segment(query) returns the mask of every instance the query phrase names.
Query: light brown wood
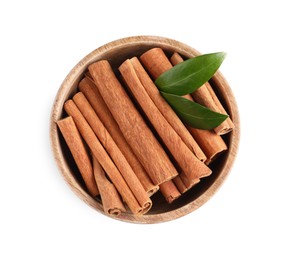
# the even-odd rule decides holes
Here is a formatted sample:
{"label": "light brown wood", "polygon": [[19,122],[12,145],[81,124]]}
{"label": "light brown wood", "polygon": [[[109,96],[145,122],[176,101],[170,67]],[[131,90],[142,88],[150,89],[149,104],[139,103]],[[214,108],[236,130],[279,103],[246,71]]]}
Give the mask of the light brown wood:
{"label": "light brown wood", "polygon": [[[104,59],[110,60],[113,68],[118,68],[118,66],[128,58],[139,56],[146,51],[154,47],[160,47],[170,56],[173,52],[177,52],[186,58],[196,56],[200,54],[198,51],[187,45],[178,41],[166,38],[154,36],[137,36],[117,40],[107,44],[95,50],[82,59],[70,72],[63,82],[56,96],[52,110],[50,121],[50,131],[51,143],[54,156],[60,171],[71,188],[82,200],[95,209],[105,215],[105,213],[100,202],[94,199],[90,196],[76,177],[76,173],[68,156],[68,149],[59,133],[59,130],[56,124],[58,120],[63,118],[63,105],[77,90],[78,84],[90,64],[96,61]],[[219,99],[229,114],[235,126],[234,130],[225,136],[225,141],[229,149],[216,161],[211,178],[205,178],[201,186],[199,182],[194,188],[193,192],[187,192],[171,204],[169,204],[158,196],[154,195],[152,208],[147,214],[140,216],[135,216],[129,212],[123,213],[119,216],[111,216],[114,218],[123,221],[134,223],[155,223],[173,220],[190,213],[202,206],[214,195],[224,182],[230,171],[233,165],[238,149],[240,129],[238,108],[232,91],[228,83],[221,73],[218,71],[210,82],[215,92],[219,94]]]}

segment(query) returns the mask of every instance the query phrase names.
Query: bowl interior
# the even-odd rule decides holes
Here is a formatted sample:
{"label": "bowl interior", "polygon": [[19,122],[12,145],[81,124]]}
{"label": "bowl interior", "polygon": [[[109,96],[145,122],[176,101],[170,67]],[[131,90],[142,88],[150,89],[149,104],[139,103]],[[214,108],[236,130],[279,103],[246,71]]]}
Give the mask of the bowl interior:
{"label": "bowl interior", "polygon": [[[51,138],[53,151],[59,168],[65,179],[81,199],[94,208],[105,214],[103,210],[99,199],[94,199],[89,196],[82,178],[60,132],[58,131],[55,121],[66,116],[63,110],[63,105],[66,100],[72,97],[77,90],[77,85],[82,78],[89,64],[102,59],[108,59],[116,74],[118,74],[118,66],[128,58],[139,56],[148,50],[154,47],[161,47],[169,57],[175,51],[187,58],[195,56],[199,54],[196,50],[182,43],[166,38],[147,36],[139,36],[137,37],[131,37],[115,41],[105,45],[97,49],[88,55],[79,62],[68,75],[62,84],[58,92],[53,108],[51,119]],[[140,217],[134,216],[128,212],[114,218],[130,222],[147,223],[152,223],[166,221],[185,215],[196,209],[206,202],[216,191],[223,182],[231,167],[235,156],[239,135],[239,128],[238,113],[235,101],[231,90],[223,76],[218,72],[211,80],[211,84],[218,96],[221,102],[230,115],[235,125],[235,130],[230,133],[223,136],[223,137],[229,149],[210,165],[213,172],[209,177],[204,178],[194,187],[171,204],[168,204],[162,195],[158,192],[152,196],[153,206],[151,210],[146,214]]]}

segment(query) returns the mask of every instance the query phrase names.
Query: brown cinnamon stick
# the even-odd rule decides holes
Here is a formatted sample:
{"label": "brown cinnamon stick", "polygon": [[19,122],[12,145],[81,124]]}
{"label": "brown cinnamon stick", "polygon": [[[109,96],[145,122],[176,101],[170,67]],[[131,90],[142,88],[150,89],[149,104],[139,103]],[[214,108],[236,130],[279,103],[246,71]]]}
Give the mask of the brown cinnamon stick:
{"label": "brown cinnamon stick", "polygon": [[162,96],[161,96],[159,91],[137,58],[133,58],[130,60],[135,71],[145,90],[149,96],[168,122],[181,138],[183,141],[199,160],[204,161],[206,160],[206,156],[201,149],[197,143],[191,135],[177,115]]}
{"label": "brown cinnamon stick", "polygon": [[227,146],[223,139],[222,139],[220,135],[216,134],[214,131],[210,130],[204,130],[195,128],[188,126],[187,127],[199,145],[206,155],[207,159],[205,163],[208,165],[212,162],[222,153],[227,150]]}
{"label": "brown cinnamon stick", "polygon": [[79,85],[79,89],[85,96],[88,100],[90,104],[112,137],[132,168],[134,172],[147,192],[150,197],[153,194],[159,189],[158,185],[154,185],[143,167],[140,162],[134,154],[131,148],[125,139],[117,123],[113,117],[104,101],[101,96],[94,82],[89,78],[85,77],[80,81]]}
{"label": "brown cinnamon stick", "polygon": [[87,189],[92,197],[99,195],[98,187],[97,187],[93,173],[92,166],[88,153],[83,143],[82,139],[74,122],[71,117],[67,117],[56,122],[65,140],[67,145],[69,148],[77,166],[79,170],[86,185]]}
{"label": "brown cinnamon stick", "polygon": [[151,76],[153,80],[157,79],[162,73],[172,68],[172,66],[170,62],[161,48],[152,48],[141,55],[139,58],[141,62]]}
{"label": "brown cinnamon stick", "polygon": [[139,180],[133,171],[131,167],[113,139],[102,123],[99,118],[82,92],[79,92],[73,96],[73,100],[80,111],[104,147],[122,175],[130,189],[143,209],[143,213],[145,213],[152,207],[152,203],[147,193]]}
{"label": "brown cinnamon stick", "polygon": [[143,210],[137,200],[119,171],[106,151],[103,147],[91,128],[75,104],[72,100],[65,101],[64,107],[65,111],[72,117],[81,135],[86,142],[90,149],[101,165],[122,197],[122,198],[126,203],[132,212],[136,215],[142,214]]}
{"label": "brown cinnamon stick", "polygon": [[[227,114],[223,107],[222,111],[220,108],[221,104],[219,107],[216,103],[217,98],[213,99],[212,93],[213,94],[212,88],[208,82],[202,86],[192,93],[192,97],[193,97],[195,101],[209,108],[214,111],[221,113]],[[233,130],[234,126],[229,116],[227,119],[214,129],[214,130],[217,134],[222,135],[227,133]],[[211,92],[208,90],[211,89]],[[215,93],[214,96],[216,97]],[[219,100],[218,103],[220,104]]]}
{"label": "brown cinnamon stick", "polygon": [[185,174],[183,173],[185,172],[181,172],[179,175],[184,184],[188,191],[190,189],[195,185],[200,182],[200,179],[198,178],[191,180],[193,179],[189,179],[189,177]]}
{"label": "brown cinnamon stick", "polygon": [[129,89],[149,120],[175,160],[184,173],[188,176],[190,180],[198,179],[207,176],[211,174],[211,170],[193,154],[189,148],[185,144],[177,133],[168,122],[157,107],[149,96],[142,84],[135,71],[130,60],[127,60],[119,66],[119,70],[121,73]]}
{"label": "brown cinnamon stick", "polygon": [[154,184],[157,185],[169,180],[178,175],[178,173],[165,152],[147,125],[116,77],[108,61],[104,60],[101,60],[90,65],[88,68],[93,79],[100,93],[107,105],[110,111],[117,122],[125,138],[133,150],[135,154],[151,178]]}
{"label": "brown cinnamon stick", "polygon": [[188,189],[187,188],[183,182],[180,175],[179,175],[177,176],[173,179],[173,181],[174,183],[177,188],[181,194],[185,193]]}
{"label": "brown cinnamon stick", "polygon": [[200,182],[200,180],[199,178],[193,179],[195,180],[189,179],[189,177],[183,172],[180,173],[180,174],[173,179],[173,181],[177,187],[180,192],[183,193],[184,193]]}
{"label": "brown cinnamon stick", "polygon": [[[205,130],[194,128],[190,126],[187,126],[188,129],[197,141],[207,157],[206,164],[210,164],[212,162],[223,152],[227,150],[227,146],[222,137],[212,130]],[[192,101],[193,101],[193,99],[190,94],[186,94],[188,95],[184,95],[184,97]]]}
{"label": "brown cinnamon stick", "polygon": [[172,180],[170,180],[165,182],[161,184],[160,185],[160,190],[162,194],[165,198],[168,203],[172,203],[175,200],[181,196],[181,194],[175,185]]}
{"label": "brown cinnamon stick", "polygon": [[126,210],[120,196],[115,187],[108,179],[106,176],[104,171],[100,164],[94,155],[93,156],[93,171],[100,194],[104,211],[108,214],[117,216],[121,214],[122,212],[126,212]]}
{"label": "brown cinnamon stick", "polygon": [[[227,114],[227,113],[213,90],[209,82],[206,82],[205,84],[192,93],[191,94],[195,101],[209,108],[214,111],[225,114]],[[227,133],[233,130],[234,126],[234,125],[232,121],[229,116],[225,121],[218,126],[218,127],[214,128],[214,130],[217,134],[222,135]],[[183,61],[183,59],[178,53],[174,53],[171,59],[172,64],[175,65]]]}

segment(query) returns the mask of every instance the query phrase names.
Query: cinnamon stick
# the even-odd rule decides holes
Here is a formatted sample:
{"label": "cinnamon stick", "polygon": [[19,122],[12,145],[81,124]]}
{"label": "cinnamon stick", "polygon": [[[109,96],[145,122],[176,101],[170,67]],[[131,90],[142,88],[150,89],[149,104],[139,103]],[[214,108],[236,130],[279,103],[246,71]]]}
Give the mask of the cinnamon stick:
{"label": "cinnamon stick", "polygon": [[189,179],[189,177],[183,172],[182,171],[179,175],[183,183],[187,190],[191,189],[194,186],[201,181],[200,180],[199,178],[193,179]]}
{"label": "cinnamon stick", "polygon": [[[197,141],[207,157],[207,159],[205,163],[208,165],[212,162],[223,152],[227,150],[227,146],[222,137],[212,130],[205,130],[194,128],[190,126],[187,126],[188,129]],[[188,95],[184,95],[184,97],[192,101],[193,101],[193,99],[190,94],[186,94]]]}
{"label": "cinnamon stick", "polygon": [[79,85],[79,89],[85,96],[88,100],[90,104],[102,122],[125,157],[140,181],[143,186],[147,192],[149,196],[153,195],[159,188],[158,185],[154,185],[150,178],[143,167],[140,162],[135,155],[123,135],[117,123],[113,117],[104,101],[95,84],[90,78],[85,77],[80,81]]}
{"label": "cinnamon stick", "polygon": [[179,176],[176,176],[173,180],[174,183],[177,188],[181,194],[186,192],[188,190],[184,183],[183,182],[181,178],[181,176],[177,175]]}
{"label": "cinnamon stick", "polygon": [[90,126],[113,161],[122,175],[130,189],[143,209],[143,213],[145,213],[152,207],[152,203],[147,193],[143,187],[141,183],[133,171],[131,167],[113,139],[102,123],[99,118],[82,92],[79,92],[73,96],[73,100],[76,105]]}
{"label": "cinnamon stick", "polygon": [[81,174],[86,186],[88,191],[92,197],[99,195],[98,187],[97,186],[93,174],[92,165],[86,149],[83,143],[82,139],[74,122],[71,117],[67,117],[56,122],[65,140],[67,145],[69,148],[77,166]]}
{"label": "cinnamon stick", "polygon": [[201,179],[197,178],[193,180],[189,179],[189,177],[183,172],[180,173],[180,174],[173,179],[173,181],[178,189],[181,193],[184,193],[200,182],[200,180]]}
{"label": "cinnamon stick", "polygon": [[184,173],[188,176],[190,180],[198,179],[207,176],[211,174],[211,170],[193,154],[189,148],[185,144],[177,133],[168,122],[157,107],[149,96],[138,77],[136,72],[132,64],[131,60],[128,59],[119,66],[119,70],[121,73],[123,78],[134,97],[149,120],[175,160]]}
{"label": "cinnamon stick", "polygon": [[[219,105],[215,102],[219,99],[215,98],[215,100],[212,95],[214,93],[209,83],[207,82],[202,86],[198,89],[192,93],[192,97],[193,97],[195,101],[209,108],[214,111],[221,113],[227,114],[224,108],[220,109],[221,105],[221,104],[218,100]],[[234,126],[229,116],[227,119],[214,129],[214,130],[217,134],[222,135],[227,133],[233,130]],[[214,96],[216,97],[215,93]],[[211,89],[210,91],[208,90]]]}
{"label": "cinnamon stick", "polygon": [[64,105],[64,108],[68,115],[72,116],[73,119],[77,127],[79,132],[89,147],[91,151],[97,159],[111,180],[122,197],[122,198],[126,203],[132,212],[133,214],[137,215],[142,214],[143,210],[141,206],[128,186],[126,182],[110,157],[106,151],[103,147],[91,128],[75,104],[72,100],[67,100]]}
{"label": "cinnamon stick", "polygon": [[175,200],[181,196],[181,194],[175,185],[172,180],[170,180],[165,182],[161,184],[160,185],[160,190],[162,194],[165,198],[168,203],[172,203]]}
{"label": "cinnamon stick", "polygon": [[162,49],[157,47],[158,48],[153,48],[149,50],[142,54],[139,58],[141,62],[151,76],[153,80],[155,80],[164,72],[172,68],[172,66]]}
{"label": "cinnamon stick", "polygon": [[108,61],[102,60],[91,64],[88,68],[90,73],[100,93],[107,105],[110,111],[117,122],[125,138],[133,150],[133,151],[149,175],[155,185],[157,185],[169,180],[178,175],[177,171],[156,138],[147,125],[116,77]]}
{"label": "cinnamon stick", "polygon": [[[183,141],[199,160],[204,161],[206,160],[206,156],[201,149],[197,143],[191,135],[175,112],[161,95],[158,89],[153,82],[137,58],[132,58],[131,61],[132,65],[135,70],[138,77],[146,91],[149,96],[163,115],[168,122],[181,138]],[[166,66],[171,66],[171,63]]]}
{"label": "cinnamon stick", "polygon": [[217,157],[225,151],[227,150],[227,146],[223,139],[222,139],[220,135],[216,134],[214,131],[210,130],[204,130],[195,128],[188,126],[187,127],[199,145],[206,155],[207,159],[205,163],[208,165],[214,161]]}
{"label": "cinnamon stick", "polygon": [[[220,113],[227,114],[227,113],[217,96],[214,91],[210,84],[210,83],[206,82],[208,83],[205,84],[207,88],[210,95],[211,95],[212,99],[216,105],[219,110]],[[229,125],[222,128],[221,126],[217,127],[216,132],[221,135],[224,134],[225,134],[233,130],[234,128],[234,124],[230,118],[229,116],[226,120],[226,123]]]}
{"label": "cinnamon stick", "polygon": [[[216,95],[209,82],[207,82],[191,94],[195,101],[209,108],[214,111],[225,114],[227,114],[227,113],[219,100]],[[215,128],[214,129],[214,130],[217,134],[222,135],[227,133],[233,130],[234,126],[234,125],[232,121],[229,116],[225,121]],[[175,53],[171,58],[173,65],[175,65],[183,61],[183,58],[177,53]]]}
{"label": "cinnamon stick", "polygon": [[100,164],[94,155],[93,156],[93,171],[100,194],[104,211],[108,214],[117,216],[121,214],[122,212],[126,212],[126,210],[120,196],[117,191],[114,185],[110,182],[106,176],[104,171]]}

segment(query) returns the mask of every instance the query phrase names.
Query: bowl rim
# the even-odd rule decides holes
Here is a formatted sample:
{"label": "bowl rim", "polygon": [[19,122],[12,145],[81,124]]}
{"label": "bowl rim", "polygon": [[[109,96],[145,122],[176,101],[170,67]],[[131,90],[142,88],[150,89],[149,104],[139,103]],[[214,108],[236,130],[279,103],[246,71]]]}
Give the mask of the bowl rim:
{"label": "bowl rim", "polygon": [[[105,44],[89,53],[78,62],[71,70],[63,81],[56,95],[52,108],[50,119],[50,137],[52,152],[58,168],[65,180],[78,197],[82,199],[87,204],[101,213],[107,215],[103,210],[102,206],[91,197],[87,193],[77,182],[71,172],[72,172],[67,163],[62,152],[57,128],[56,121],[60,118],[66,97],[70,96],[71,86],[74,85],[79,76],[84,72],[89,64],[99,59],[107,53],[123,47],[131,47],[140,44],[146,45],[150,47],[157,45],[163,49],[174,49],[181,54],[187,57],[200,55],[200,52],[186,44],[173,39],[159,36],[143,35],[138,36],[132,36],[118,39]],[[122,214],[119,216],[108,216],[115,219],[133,223],[156,223],[170,221],[186,215],[194,211],[206,203],[219,189],[224,182],[232,167],[237,154],[240,136],[240,123],[237,103],[232,91],[228,83],[219,70],[212,78],[218,82],[222,82],[222,86],[227,92],[227,104],[230,108],[231,113],[231,117],[235,125],[235,129],[230,134],[231,144],[227,151],[228,157],[224,166],[214,183],[197,198],[191,202],[177,209],[163,213],[155,214],[148,214],[140,216],[135,216],[131,214]]]}

